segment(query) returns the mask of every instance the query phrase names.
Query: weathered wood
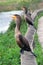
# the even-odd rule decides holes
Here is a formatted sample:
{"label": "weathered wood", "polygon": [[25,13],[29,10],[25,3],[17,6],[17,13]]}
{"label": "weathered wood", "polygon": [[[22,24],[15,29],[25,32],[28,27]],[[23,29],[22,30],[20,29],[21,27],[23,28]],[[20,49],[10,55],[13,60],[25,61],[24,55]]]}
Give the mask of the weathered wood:
{"label": "weathered wood", "polygon": [[[31,52],[24,51],[24,54],[21,54],[21,65],[37,65],[35,57],[33,56]],[[33,51],[33,43],[35,31],[36,31],[33,26],[30,25],[28,28],[26,33],[25,36],[28,41],[32,51]]]}
{"label": "weathered wood", "polygon": [[37,32],[38,36],[38,39],[42,48],[42,52],[43,50],[43,15],[38,21],[38,28]]}
{"label": "weathered wood", "polygon": [[43,7],[42,9],[35,10],[32,14],[31,17],[34,22],[35,17],[39,14],[37,13],[40,13],[42,10],[43,12]]}
{"label": "weathered wood", "polygon": [[29,26],[28,28],[25,36],[29,43],[32,51],[33,51],[33,45],[34,35],[36,31],[33,26]]}
{"label": "weathered wood", "polygon": [[31,52],[24,51],[24,54],[21,54],[21,65],[37,65],[35,57],[31,54]]}
{"label": "weathered wood", "polygon": [[[24,51],[24,54],[21,54],[21,65],[37,65],[36,60],[32,53],[30,52]],[[25,36],[26,38],[29,42],[30,46],[33,52],[33,46],[32,46],[34,38],[35,31],[36,31],[33,26],[29,26],[29,27],[27,31]]]}

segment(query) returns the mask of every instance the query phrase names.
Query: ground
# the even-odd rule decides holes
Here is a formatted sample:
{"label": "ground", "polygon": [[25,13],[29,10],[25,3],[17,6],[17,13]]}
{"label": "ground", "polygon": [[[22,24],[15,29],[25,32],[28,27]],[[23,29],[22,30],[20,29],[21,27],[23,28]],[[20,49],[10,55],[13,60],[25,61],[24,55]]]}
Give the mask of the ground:
{"label": "ground", "polygon": [[38,31],[37,29],[38,37],[39,41],[42,47],[42,51],[43,49],[43,16],[37,21],[39,21],[38,24]]}

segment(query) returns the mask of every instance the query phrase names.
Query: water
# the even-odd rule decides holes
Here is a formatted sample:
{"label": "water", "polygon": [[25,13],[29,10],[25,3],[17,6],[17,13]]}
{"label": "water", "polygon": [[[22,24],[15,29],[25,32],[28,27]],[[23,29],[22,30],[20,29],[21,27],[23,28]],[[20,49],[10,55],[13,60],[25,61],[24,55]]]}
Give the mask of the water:
{"label": "water", "polygon": [[23,13],[23,11],[11,11],[7,12],[0,12],[0,34],[2,32],[3,33],[7,31],[12,20],[12,15],[17,14],[22,15]]}

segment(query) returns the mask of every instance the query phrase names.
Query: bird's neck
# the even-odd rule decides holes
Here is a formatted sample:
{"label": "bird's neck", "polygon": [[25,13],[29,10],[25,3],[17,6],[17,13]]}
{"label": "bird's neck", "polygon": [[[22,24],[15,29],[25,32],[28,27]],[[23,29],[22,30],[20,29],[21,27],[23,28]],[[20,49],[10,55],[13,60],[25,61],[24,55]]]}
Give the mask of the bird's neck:
{"label": "bird's neck", "polygon": [[16,21],[15,33],[15,35],[18,35],[20,32],[20,28],[21,22],[18,18]]}
{"label": "bird's neck", "polygon": [[27,12],[29,11],[25,10],[25,14],[27,14]]}
{"label": "bird's neck", "polygon": [[20,23],[17,23],[16,25],[16,29],[19,30],[20,30]]}
{"label": "bird's neck", "polygon": [[20,26],[18,25],[16,25],[15,30],[15,34],[21,33],[20,32]]}

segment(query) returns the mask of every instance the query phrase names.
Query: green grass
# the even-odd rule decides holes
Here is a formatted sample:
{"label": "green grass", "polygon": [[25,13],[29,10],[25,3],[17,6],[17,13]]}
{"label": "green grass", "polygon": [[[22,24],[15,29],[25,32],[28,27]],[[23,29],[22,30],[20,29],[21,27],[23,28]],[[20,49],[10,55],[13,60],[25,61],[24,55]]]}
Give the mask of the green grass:
{"label": "green grass", "polygon": [[21,9],[22,6],[25,6],[33,10],[36,9],[37,9],[38,5],[38,3],[43,2],[42,0],[17,0],[19,1],[15,0],[6,0],[5,2],[1,1],[0,4],[0,11],[4,11],[15,10]]}
{"label": "green grass", "polygon": [[[4,34],[1,33],[0,36],[0,65],[20,65],[20,48],[18,46],[14,37],[14,32],[15,24],[16,23],[12,22],[7,32]],[[21,31],[23,35],[26,31],[27,27],[26,23],[23,22],[22,23],[21,29],[22,27]],[[24,23],[24,25],[22,24]],[[25,30],[24,31],[24,29],[25,29]]]}
{"label": "green grass", "polygon": [[[20,65],[21,61],[20,63],[20,49],[17,44],[14,36],[14,31],[15,25],[14,20],[10,25],[10,26],[7,32],[3,34],[1,32],[0,37],[0,65]],[[37,34],[35,34],[35,47],[34,52],[36,53],[37,57],[37,61],[38,65],[43,65],[43,56],[42,52],[43,54],[41,47],[41,45],[39,43]],[[20,29],[22,34],[24,35],[27,29],[27,26],[26,21],[25,23],[23,19],[22,22],[21,29]],[[37,27],[37,24],[36,23],[38,23],[39,16],[40,18],[43,14],[43,12],[42,12],[39,14],[38,15],[35,20],[35,26]]]}
{"label": "green grass", "polygon": [[0,1],[0,4],[9,4],[17,2],[16,3],[24,2],[35,3],[42,2],[42,0],[17,0],[19,1],[15,0],[7,0],[3,1]]}
{"label": "green grass", "polygon": [[37,56],[36,60],[37,60],[38,65],[43,65],[43,54],[42,50],[41,45],[38,40],[38,36],[39,35],[35,34],[35,40],[34,38],[35,42],[35,47],[34,51]]}

